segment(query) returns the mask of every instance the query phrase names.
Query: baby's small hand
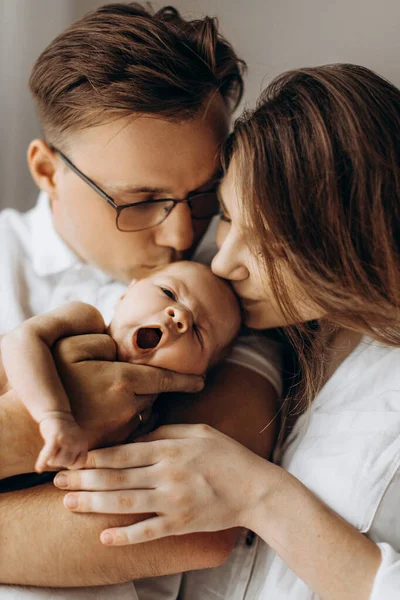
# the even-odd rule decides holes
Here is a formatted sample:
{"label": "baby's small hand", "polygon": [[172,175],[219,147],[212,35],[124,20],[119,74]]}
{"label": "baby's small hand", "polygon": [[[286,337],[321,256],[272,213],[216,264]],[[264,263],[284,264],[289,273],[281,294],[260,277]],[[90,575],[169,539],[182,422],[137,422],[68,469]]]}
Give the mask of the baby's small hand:
{"label": "baby's small hand", "polygon": [[38,473],[48,470],[53,470],[63,467],[73,469],[77,469],[81,468],[85,465],[88,451],[88,443],[86,433],[78,426],[71,413],[64,413],[60,411],[53,411],[42,418],[40,422],[40,432],[45,442],[43,447],[36,462],[35,469]]}

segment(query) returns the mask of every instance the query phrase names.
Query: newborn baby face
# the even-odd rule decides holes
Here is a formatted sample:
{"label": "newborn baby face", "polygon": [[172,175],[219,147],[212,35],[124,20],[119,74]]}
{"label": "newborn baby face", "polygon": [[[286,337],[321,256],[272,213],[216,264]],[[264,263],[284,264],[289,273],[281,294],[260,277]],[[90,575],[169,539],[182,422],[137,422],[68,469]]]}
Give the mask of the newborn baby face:
{"label": "newborn baby face", "polygon": [[114,317],[109,328],[109,333],[117,345],[118,359],[127,362],[151,365],[184,373],[201,374],[205,372],[210,363],[236,337],[240,324],[240,314],[238,302],[228,284],[214,275],[208,267],[192,262],[178,262],[167,266],[146,278],[131,283],[126,293],[118,302]]}

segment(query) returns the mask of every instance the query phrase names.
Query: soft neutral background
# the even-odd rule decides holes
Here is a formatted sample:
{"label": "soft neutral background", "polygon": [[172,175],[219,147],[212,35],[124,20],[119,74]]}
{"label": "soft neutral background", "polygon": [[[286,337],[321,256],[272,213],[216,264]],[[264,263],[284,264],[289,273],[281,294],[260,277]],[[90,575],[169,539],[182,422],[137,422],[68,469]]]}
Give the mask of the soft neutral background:
{"label": "soft neutral background", "polygon": [[[186,16],[198,17],[207,14],[219,17],[222,31],[249,65],[245,102],[252,106],[260,91],[273,76],[289,68],[341,61],[359,63],[378,71],[400,87],[400,0],[169,0]],[[71,22],[90,10],[106,2],[97,0],[0,0],[0,127],[2,147],[0,153],[0,179],[1,185],[0,208],[11,206],[23,210],[32,206],[36,197],[36,191],[30,179],[25,160],[26,147],[30,140],[39,133],[27,87],[29,73],[35,59],[42,49]],[[154,0],[152,4],[156,9],[169,1]]]}

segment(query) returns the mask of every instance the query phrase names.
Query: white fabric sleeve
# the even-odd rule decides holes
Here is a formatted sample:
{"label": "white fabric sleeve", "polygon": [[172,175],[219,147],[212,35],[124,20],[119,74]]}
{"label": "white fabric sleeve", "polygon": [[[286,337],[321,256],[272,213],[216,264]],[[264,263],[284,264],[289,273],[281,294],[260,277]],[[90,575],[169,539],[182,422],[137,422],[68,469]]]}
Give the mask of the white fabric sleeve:
{"label": "white fabric sleeve", "polygon": [[[1,600],[139,600],[137,593],[136,595],[134,584],[131,582],[128,583],[97,587],[73,588],[53,588],[7,585],[0,585],[0,596]],[[157,600],[157,596],[154,596],[154,600]]]}
{"label": "white fabric sleeve", "polygon": [[395,472],[388,485],[380,502],[375,515],[369,536],[372,540],[376,542],[381,552],[382,560],[374,582],[370,600],[398,600],[400,597],[400,526],[399,513],[400,483],[400,467]]}
{"label": "white fabric sleeve", "polygon": [[381,552],[382,560],[374,582],[372,592],[370,596],[370,600],[399,600],[400,596],[400,553],[396,552],[391,545],[384,543],[379,543],[378,546]]}

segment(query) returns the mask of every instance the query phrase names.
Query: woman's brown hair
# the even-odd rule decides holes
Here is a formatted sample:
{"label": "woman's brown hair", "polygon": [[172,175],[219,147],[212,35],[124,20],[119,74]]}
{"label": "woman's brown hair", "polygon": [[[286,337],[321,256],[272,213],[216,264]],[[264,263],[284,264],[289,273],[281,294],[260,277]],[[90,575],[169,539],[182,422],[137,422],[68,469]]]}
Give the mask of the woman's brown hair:
{"label": "woman's brown hair", "polygon": [[296,348],[303,370],[303,391],[309,399],[315,396],[323,378],[319,339],[309,324],[300,323],[301,318],[286,288],[283,273],[286,269],[295,277],[307,300],[318,306],[331,323],[358,331],[388,345],[400,345],[400,91],[390,83],[366,68],[346,63],[289,71],[273,81],[263,93],[255,110],[246,114],[238,120],[226,151],[226,164],[233,157],[250,242],[267,272],[275,295],[288,322],[297,324],[287,330]]}
{"label": "woman's brown hair", "polygon": [[63,134],[99,124],[107,120],[139,113],[156,115],[169,120],[186,120],[192,118],[214,90],[219,90],[231,112],[236,108],[242,97],[244,62],[239,59],[231,46],[219,33],[217,20],[207,17],[197,20],[185,20],[174,7],[167,6],[153,13],[137,2],[127,4],[119,3],[104,5],[76,22],[49,44],[36,61],[31,74],[29,84],[46,138],[55,144]]}

